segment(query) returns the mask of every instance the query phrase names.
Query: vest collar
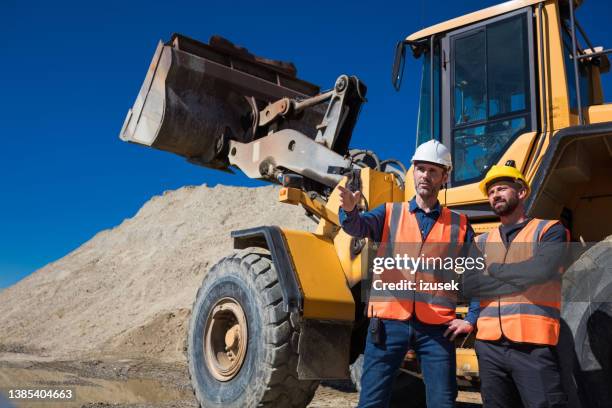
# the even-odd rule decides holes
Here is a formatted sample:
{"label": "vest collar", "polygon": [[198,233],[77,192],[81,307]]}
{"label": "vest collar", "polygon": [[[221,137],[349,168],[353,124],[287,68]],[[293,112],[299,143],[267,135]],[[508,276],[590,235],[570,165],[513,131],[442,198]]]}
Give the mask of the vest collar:
{"label": "vest collar", "polygon": [[[526,223],[514,224],[517,225],[522,225],[521,229],[514,238],[513,242],[531,242],[532,240],[531,233],[532,235],[533,231],[529,231],[529,226],[533,224],[537,224],[541,221],[543,221],[536,218],[530,218]],[[489,235],[494,241],[500,242],[504,242],[502,238],[501,229],[501,224],[498,228],[493,230]],[[524,231],[528,231],[527,233]],[[511,243],[508,244],[511,245]]]}

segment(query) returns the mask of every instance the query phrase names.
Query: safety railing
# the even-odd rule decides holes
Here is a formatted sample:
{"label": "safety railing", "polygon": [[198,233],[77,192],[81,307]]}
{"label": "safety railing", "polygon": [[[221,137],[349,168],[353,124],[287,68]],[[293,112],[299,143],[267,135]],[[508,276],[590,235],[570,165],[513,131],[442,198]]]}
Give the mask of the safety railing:
{"label": "safety railing", "polygon": [[[584,116],[582,106],[580,83],[579,76],[579,61],[588,58],[596,58],[607,54],[612,53],[612,49],[605,49],[601,51],[595,52],[595,48],[590,41],[585,32],[576,19],[575,14],[574,0],[569,0],[570,21],[570,25],[569,29],[572,43],[572,53],[571,55],[573,63],[574,76],[576,92],[576,98],[579,122],[580,126],[584,124]],[[579,50],[577,42],[576,29],[577,28],[591,52],[587,53],[583,50]]]}

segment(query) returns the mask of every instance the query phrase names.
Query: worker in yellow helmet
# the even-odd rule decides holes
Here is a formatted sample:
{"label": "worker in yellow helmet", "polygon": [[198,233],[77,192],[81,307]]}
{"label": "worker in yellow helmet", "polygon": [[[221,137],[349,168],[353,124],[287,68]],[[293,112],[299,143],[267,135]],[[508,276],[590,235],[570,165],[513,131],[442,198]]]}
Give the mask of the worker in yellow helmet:
{"label": "worker in yellow helmet", "polygon": [[526,199],[529,194],[530,190],[528,183],[523,175],[515,166],[514,161],[510,161],[504,165],[493,165],[479,185],[480,189],[485,196],[488,196],[488,187],[495,183],[506,181],[512,183],[516,183],[520,185],[519,187],[524,188],[524,199]]}
{"label": "worker in yellow helmet", "polygon": [[509,162],[504,165],[494,165],[479,185],[496,215],[500,216],[501,226],[475,239],[485,256],[486,270],[476,274],[466,274],[465,284],[473,295],[479,297],[481,309],[477,324],[477,333],[475,347],[479,362],[482,398],[485,407],[558,407],[565,407],[566,397],[562,388],[556,351],[560,327],[561,276],[563,271],[558,262],[569,239],[569,233],[558,220],[545,220],[528,217],[525,210],[525,201],[531,191],[523,174],[514,166],[514,162]]}

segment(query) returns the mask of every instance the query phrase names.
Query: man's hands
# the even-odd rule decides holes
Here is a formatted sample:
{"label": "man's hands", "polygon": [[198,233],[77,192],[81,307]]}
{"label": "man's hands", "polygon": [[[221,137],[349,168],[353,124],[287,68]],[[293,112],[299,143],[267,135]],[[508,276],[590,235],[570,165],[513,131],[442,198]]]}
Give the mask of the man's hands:
{"label": "man's hands", "polygon": [[360,191],[352,192],[346,188],[338,185],[340,192],[340,205],[343,210],[347,212],[351,212],[360,201],[362,196]]}
{"label": "man's hands", "polygon": [[458,334],[467,334],[473,331],[473,327],[468,321],[461,319],[455,319],[446,324],[449,326],[444,333],[444,337],[446,337],[450,334],[451,335],[449,339],[450,341],[454,341]]}

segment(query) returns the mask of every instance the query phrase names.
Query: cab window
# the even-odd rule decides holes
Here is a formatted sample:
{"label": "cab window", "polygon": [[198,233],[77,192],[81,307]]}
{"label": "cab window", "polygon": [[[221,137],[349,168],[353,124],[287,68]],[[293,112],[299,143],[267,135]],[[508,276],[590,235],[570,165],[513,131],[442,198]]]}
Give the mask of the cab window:
{"label": "cab window", "polygon": [[531,99],[527,13],[521,13],[503,20],[480,26],[472,30],[450,37],[451,57],[451,138],[454,167],[452,182],[453,186],[471,183],[482,178],[488,169],[499,160],[502,154],[518,135],[531,130]]}
{"label": "cab window", "polygon": [[433,135],[431,125],[431,96],[432,92],[431,87],[431,61],[429,48],[422,56],[423,62],[421,79],[420,96],[417,124],[417,146],[432,139],[440,140],[440,47],[437,43],[434,49],[434,57],[433,78],[434,112],[433,116],[434,120]]}

